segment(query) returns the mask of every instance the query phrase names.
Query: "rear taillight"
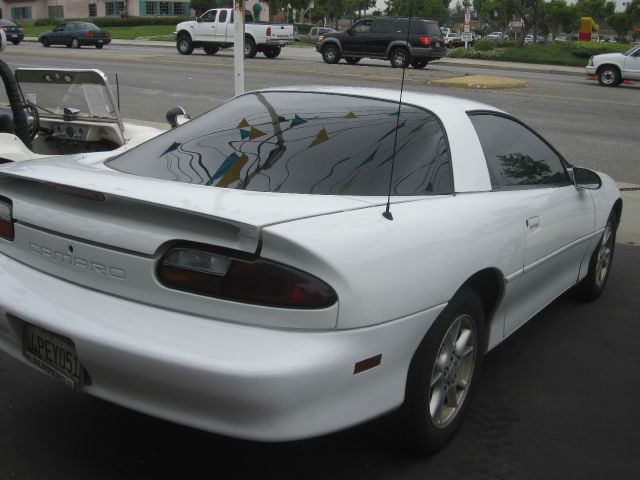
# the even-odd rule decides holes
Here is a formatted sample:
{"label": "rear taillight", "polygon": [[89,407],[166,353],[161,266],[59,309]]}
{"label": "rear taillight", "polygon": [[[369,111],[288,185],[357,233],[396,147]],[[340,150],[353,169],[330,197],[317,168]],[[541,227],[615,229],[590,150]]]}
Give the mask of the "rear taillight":
{"label": "rear taillight", "polygon": [[337,293],[325,282],[307,273],[291,267],[264,259],[234,252],[211,250],[205,248],[178,247],[168,251],[161,260],[158,270],[159,281],[166,287],[232,301],[273,307],[307,309],[318,309],[333,305],[337,300]]}
{"label": "rear taillight", "polygon": [[91,32],[86,32],[88,33],[85,33],[81,36],[86,37],[92,37],[95,35]]}
{"label": "rear taillight", "polygon": [[13,240],[14,236],[14,224],[12,214],[12,202],[8,199],[4,198],[0,198],[0,237],[4,238],[8,240]]}
{"label": "rear taillight", "polygon": [[424,36],[422,36],[418,38],[418,39],[421,44],[426,45],[426,46],[431,45],[432,41],[432,37]]}
{"label": "rear taillight", "polygon": [[21,32],[25,31],[24,30],[24,29],[21,25],[19,28],[20,33]]}
{"label": "rear taillight", "polygon": [[103,32],[105,33],[105,37],[109,38],[110,37],[110,33],[107,31]]}
{"label": "rear taillight", "polygon": [[272,35],[272,31],[271,27],[267,27],[266,34],[266,36],[270,36]]}

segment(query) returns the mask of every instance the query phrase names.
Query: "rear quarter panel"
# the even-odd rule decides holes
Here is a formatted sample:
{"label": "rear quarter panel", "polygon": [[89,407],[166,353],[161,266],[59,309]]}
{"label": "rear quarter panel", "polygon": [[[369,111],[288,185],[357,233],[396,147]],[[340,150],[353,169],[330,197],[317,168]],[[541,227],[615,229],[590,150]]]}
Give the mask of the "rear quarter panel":
{"label": "rear quarter panel", "polygon": [[355,328],[382,323],[410,315],[447,302],[464,282],[473,274],[485,268],[496,268],[505,276],[521,271],[523,263],[524,234],[520,213],[515,203],[488,192],[424,198],[419,200],[393,204],[391,208],[394,220],[390,221],[383,217],[384,206],[316,217],[272,226],[264,229],[262,256],[288,264],[314,274],[330,284],[338,292],[339,302],[338,328]]}

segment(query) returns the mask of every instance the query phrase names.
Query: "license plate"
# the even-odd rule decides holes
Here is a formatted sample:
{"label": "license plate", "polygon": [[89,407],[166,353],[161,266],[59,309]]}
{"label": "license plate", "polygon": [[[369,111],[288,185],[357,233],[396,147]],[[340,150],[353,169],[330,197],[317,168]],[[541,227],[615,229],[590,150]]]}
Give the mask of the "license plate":
{"label": "license plate", "polygon": [[103,40],[99,40],[98,43],[103,43]]}
{"label": "license plate", "polygon": [[280,42],[279,42],[281,46],[282,46],[286,45],[286,41],[281,40]]}
{"label": "license plate", "polygon": [[17,37],[17,34],[9,34],[10,39],[11,38],[13,38]]}
{"label": "license plate", "polygon": [[440,42],[436,42],[435,46],[438,47],[440,47]]}
{"label": "license plate", "polygon": [[80,383],[81,366],[72,340],[68,338],[32,325],[26,324],[23,341],[23,354],[32,364],[57,381],[75,390],[79,389]]}

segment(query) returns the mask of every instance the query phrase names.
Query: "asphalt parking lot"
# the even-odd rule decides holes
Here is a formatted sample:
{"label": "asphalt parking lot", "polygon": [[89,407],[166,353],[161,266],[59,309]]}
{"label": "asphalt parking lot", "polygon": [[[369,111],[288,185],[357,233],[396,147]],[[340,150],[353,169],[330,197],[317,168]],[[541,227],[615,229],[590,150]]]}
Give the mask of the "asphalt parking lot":
{"label": "asphalt parking lot", "polygon": [[640,475],[640,385],[637,381],[640,361],[638,312],[640,308],[640,247],[618,244],[612,273],[603,296],[595,303],[583,304],[565,294],[487,356],[476,398],[459,434],[445,450],[431,457],[417,458],[403,452],[389,433],[387,421],[381,421],[317,439],[281,444],[264,444],[230,439],[178,426],[115,406],[65,388],[0,353],[0,479],[104,479],[209,478],[223,473],[237,478],[354,479],[372,478],[397,480],[435,478],[458,479],[637,479]]}

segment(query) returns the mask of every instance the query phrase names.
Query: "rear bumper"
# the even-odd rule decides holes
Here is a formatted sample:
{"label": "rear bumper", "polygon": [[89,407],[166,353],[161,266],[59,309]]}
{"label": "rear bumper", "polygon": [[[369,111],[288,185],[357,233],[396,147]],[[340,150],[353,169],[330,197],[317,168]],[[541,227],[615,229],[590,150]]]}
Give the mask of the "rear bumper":
{"label": "rear bumper", "polygon": [[266,41],[266,45],[271,46],[285,46],[294,43],[294,39],[267,39]]}
{"label": "rear bumper", "polygon": [[7,41],[14,42],[19,41],[23,41],[24,37],[24,34],[22,33],[6,32],[6,35]]}
{"label": "rear bumper", "polygon": [[111,43],[111,38],[100,39],[92,38],[86,38],[82,37],[78,40],[80,40],[80,44],[84,46],[106,45],[107,45]]}
{"label": "rear bumper", "polygon": [[[91,377],[91,384],[81,388],[86,392],[132,409],[192,427],[237,437],[265,441],[293,440],[332,432],[367,420],[399,406],[403,400],[408,366],[418,344],[444,306],[439,306],[420,313],[372,327],[343,331],[289,331],[233,324],[153,307],[90,290],[40,272],[0,254],[0,349],[30,365],[23,357],[21,340],[26,322],[73,339],[81,363]],[[354,376],[354,363],[381,354],[383,358],[379,366]]]}
{"label": "rear bumper", "polygon": [[436,48],[410,47],[410,53],[412,58],[426,58],[434,60],[442,58],[446,56],[446,50],[444,47]]}

